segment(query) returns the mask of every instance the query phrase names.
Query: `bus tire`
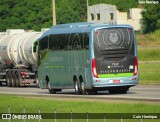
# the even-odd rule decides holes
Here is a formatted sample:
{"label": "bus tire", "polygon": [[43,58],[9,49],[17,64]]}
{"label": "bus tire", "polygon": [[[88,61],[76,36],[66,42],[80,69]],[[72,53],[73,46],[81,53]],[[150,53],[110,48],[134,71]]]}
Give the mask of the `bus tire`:
{"label": "bus tire", "polygon": [[74,86],[75,92],[77,95],[80,94],[80,91],[77,79],[75,82],[74,80]]}
{"label": "bus tire", "polygon": [[81,83],[80,81],[80,85],[81,93],[82,95],[86,95],[86,91],[85,86],[83,80]]}
{"label": "bus tire", "polygon": [[88,95],[93,95],[97,94],[97,91],[88,89],[86,91],[87,96]]}
{"label": "bus tire", "polygon": [[109,90],[109,94],[126,94],[128,90],[128,88],[123,88],[119,89]]}
{"label": "bus tire", "polygon": [[52,89],[48,89],[50,94],[56,94],[56,90]]}
{"label": "bus tire", "polygon": [[120,89],[119,92],[121,94],[126,94],[128,90],[128,88],[123,88],[125,89]]}
{"label": "bus tire", "polygon": [[116,94],[118,92],[114,90],[109,90],[109,94]]}
{"label": "bus tire", "polygon": [[46,84],[46,88],[49,89],[50,88],[49,79],[48,75],[47,74],[45,78]]}
{"label": "bus tire", "polygon": [[35,76],[36,86],[37,88],[41,87],[39,85],[38,77],[37,73]]}

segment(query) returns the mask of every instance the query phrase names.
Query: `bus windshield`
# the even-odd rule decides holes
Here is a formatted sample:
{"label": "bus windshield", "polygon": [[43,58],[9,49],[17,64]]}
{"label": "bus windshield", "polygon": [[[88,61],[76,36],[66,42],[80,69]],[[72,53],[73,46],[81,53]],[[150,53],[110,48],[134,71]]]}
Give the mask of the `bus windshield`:
{"label": "bus windshield", "polygon": [[[97,53],[104,51],[108,51],[105,53],[109,54],[104,58],[114,59],[112,58],[124,58],[127,54],[133,55],[133,47],[132,49],[133,43],[133,38],[132,29],[128,28],[112,28],[108,29],[104,29],[96,30],[94,34],[94,40],[95,53],[96,57],[97,57],[101,56]],[[110,57],[109,55],[110,53],[111,55]]]}
{"label": "bus windshield", "polygon": [[134,43],[133,30],[130,28],[108,28],[106,29],[98,29],[94,31],[94,52],[96,61],[97,69],[97,73],[100,74],[105,74],[126,73],[133,73],[134,69],[133,68],[134,61],[133,63],[134,57]]}

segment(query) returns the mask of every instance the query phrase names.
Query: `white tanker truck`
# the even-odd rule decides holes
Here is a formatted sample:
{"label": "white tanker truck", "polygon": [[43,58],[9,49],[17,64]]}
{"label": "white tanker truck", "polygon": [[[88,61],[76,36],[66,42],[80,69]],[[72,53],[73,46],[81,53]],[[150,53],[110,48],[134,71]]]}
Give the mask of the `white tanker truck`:
{"label": "white tanker truck", "polygon": [[43,34],[40,32],[32,32],[34,31],[27,32],[23,30],[17,29],[15,30],[7,30],[6,33],[0,33],[0,84],[1,86],[3,82],[6,82],[9,87],[18,87],[31,84],[36,84],[38,87],[37,70],[37,52],[32,50],[36,50],[36,45],[34,45],[34,42]]}

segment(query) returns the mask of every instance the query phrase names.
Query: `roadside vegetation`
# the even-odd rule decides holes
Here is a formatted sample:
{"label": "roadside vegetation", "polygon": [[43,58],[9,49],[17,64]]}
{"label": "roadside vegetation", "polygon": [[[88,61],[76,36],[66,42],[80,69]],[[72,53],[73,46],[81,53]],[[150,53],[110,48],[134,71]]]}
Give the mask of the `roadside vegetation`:
{"label": "roadside vegetation", "polygon": [[149,34],[139,34],[137,33],[136,35],[138,50],[139,70],[139,84],[147,85],[150,84],[160,84],[160,79],[159,75],[160,71],[160,30],[158,30]]}
{"label": "roadside vegetation", "polygon": [[[57,113],[67,113],[72,111],[74,113],[87,113],[85,112],[92,113],[159,113],[160,108],[160,104],[140,103],[142,102],[120,103],[116,102],[116,103],[109,102],[105,102],[91,101],[80,101],[82,100],[76,101],[72,101],[49,99],[50,100],[39,98],[34,98],[20,97],[8,95],[0,95],[0,113],[8,113],[8,107],[9,105],[11,109],[11,113],[23,113],[23,107],[27,108],[25,109],[26,113],[38,113],[39,108],[41,111],[41,113],[54,113],[55,109]],[[134,122],[137,120],[124,120],[124,122]],[[151,122],[151,120],[149,121],[144,120],[143,122]],[[95,120],[95,121],[96,122],[100,122],[99,120]],[[116,122],[120,121],[120,119],[118,120],[114,122]],[[15,120],[11,121],[13,122],[17,121]],[[86,121],[87,120],[83,120],[82,122]],[[71,120],[66,120],[67,122]],[[90,121],[92,121],[94,122],[93,120]],[[152,121],[155,122],[157,121]],[[103,118],[102,121],[103,122]]]}
{"label": "roadside vegetation", "polygon": [[151,33],[145,34],[136,33],[136,35],[137,45],[140,46],[145,47],[143,46],[147,47],[145,46],[150,46],[155,47],[156,46],[160,46],[160,28],[159,30],[155,30],[157,31]]}
{"label": "roadside vegetation", "polygon": [[[43,28],[48,28],[52,27],[53,24],[52,20],[52,0],[0,0],[0,16],[1,14],[0,21],[0,31],[4,31],[7,29],[16,29],[14,28],[31,29],[36,31],[40,31],[42,27]],[[76,22],[86,22],[87,20],[87,0],[56,0],[56,14],[57,24],[71,23]],[[103,3],[117,5],[118,10],[123,11],[129,11],[129,8],[134,8],[138,6],[138,0],[131,1],[125,0],[88,0],[89,4],[89,5],[93,5]],[[121,4],[124,3],[126,4]]]}
{"label": "roadside vegetation", "polygon": [[139,64],[139,84],[147,85],[152,84],[152,85],[156,85],[160,84],[160,63],[146,63],[144,64]]}
{"label": "roadside vegetation", "polygon": [[155,62],[153,61],[159,61],[160,63],[160,46],[158,47],[138,47],[138,58],[140,62],[151,61]]}
{"label": "roadside vegetation", "polygon": [[[155,113],[160,113],[160,104],[152,104],[140,102],[131,103],[127,102],[122,103],[114,102],[108,102],[86,101],[75,101],[67,100],[69,101],[55,100],[54,99],[48,100],[46,99],[19,97],[8,95],[0,95],[0,113],[8,113],[8,106],[10,106],[12,112],[19,113],[23,113],[23,108],[25,107],[27,113],[38,113],[39,108],[42,113],[54,113],[55,109],[59,113],[71,112],[76,113],[87,113],[85,112],[94,113]],[[27,0],[23,1],[17,0],[0,0],[0,6],[1,10],[0,11],[1,16],[0,21],[0,31],[4,31],[10,28],[15,28],[32,29],[38,31],[42,28],[50,28],[52,25],[52,13],[51,0],[45,1],[47,0]],[[143,15],[144,17],[143,22],[145,29],[143,33],[147,34],[141,34],[137,33],[136,36],[138,47],[138,54],[139,62],[144,62],[139,64],[139,84],[160,84],[160,63],[145,63],[151,61],[160,61],[160,30],[157,29],[160,27],[160,21],[156,19],[158,19],[160,15],[156,10],[159,10],[160,5],[155,7],[153,6],[146,6],[147,11]],[[68,2],[68,0],[57,1],[56,5],[57,17],[57,24],[76,22],[82,21],[85,22],[87,17],[86,10],[86,0],[81,0],[77,2],[77,0],[73,0]],[[110,0],[99,0],[101,1],[90,0],[89,4],[92,5],[100,3],[107,3],[116,4],[118,9],[121,11],[127,11],[131,8],[138,6],[138,0],[134,1],[120,0],[116,1]],[[132,120],[123,120],[123,122],[139,122],[141,119]],[[158,120],[143,120],[143,122],[158,122]],[[57,120],[57,122],[70,122],[70,120]],[[104,120],[88,120],[94,122],[104,122]],[[107,120],[105,121],[120,122],[120,118],[119,120]],[[22,122],[22,120],[11,120],[11,122]],[[43,120],[40,122],[46,122],[50,121],[52,122],[55,120]],[[84,122],[87,120],[76,120],[76,122]],[[8,120],[0,120],[2,122],[8,122]],[[32,120],[27,120],[24,122],[29,122]],[[148,12],[151,12],[151,14],[147,15]],[[36,120],[32,122],[38,122]]]}

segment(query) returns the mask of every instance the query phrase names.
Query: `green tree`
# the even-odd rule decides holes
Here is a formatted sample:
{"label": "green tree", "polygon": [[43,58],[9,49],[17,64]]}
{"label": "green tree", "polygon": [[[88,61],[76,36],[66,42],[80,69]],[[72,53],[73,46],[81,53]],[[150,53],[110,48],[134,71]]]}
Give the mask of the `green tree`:
{"label": "green tree", "polygon": [[160,29],[160,8],[159,4],[154,4],[156,5],[152,4],[153,5],[149,4],[151,5],[145,5],[144,9],[145,7],[145,9],[142,13],[143,17],[142,21],[143,25],[143,33],[147,33],[154,32],[156,30]]}
{"label": "green tree", "polygon": [[138,0],[87,0],[89,1],[89,5],[101,4],[102,3],[116,5],[118,10],[124,12],[128,12],[129,10],[129,8],[133,8],[138,6]]}
{"label": "green tree", "polygon": [[86,21],[87,19],[87,8],[86,4],[87,6],[86,0],[57,0],[56,3],[56,7],[57,17],[56,15],[57,23],[60,24],[75,22],[79,22]]}
{"label": "green tree", "polygon": [[52,25],[52,0],[14,0],[0,0],[0,31],[4,31],[7,29],[17,29],[15,28],[29,29],[38,30],[38,31],[42,28],[50,28]]}
{"label": "green tree", "polygon": [[[28,29],[32,29],[38,31],[42,28],[49,28],[53,25],[52,18],[52,0],[0,0],[0,31],[4,31],[7,29],[17,28]],[[57,24],[69,23],[76,22],[86,22],[87,18],[87,0],[56,0],[56,14]],[[137,7],[138,1],[139,0],[133,0],[135,1],[129,0],[88,0],[90,5],[98,4],[102,3],[111,4],[117,5],[117,8],[122,11],[128,11],[130,7],[131,8],[133,7]],[[159,24],[160,26],[160,22],[158,20]]]}

